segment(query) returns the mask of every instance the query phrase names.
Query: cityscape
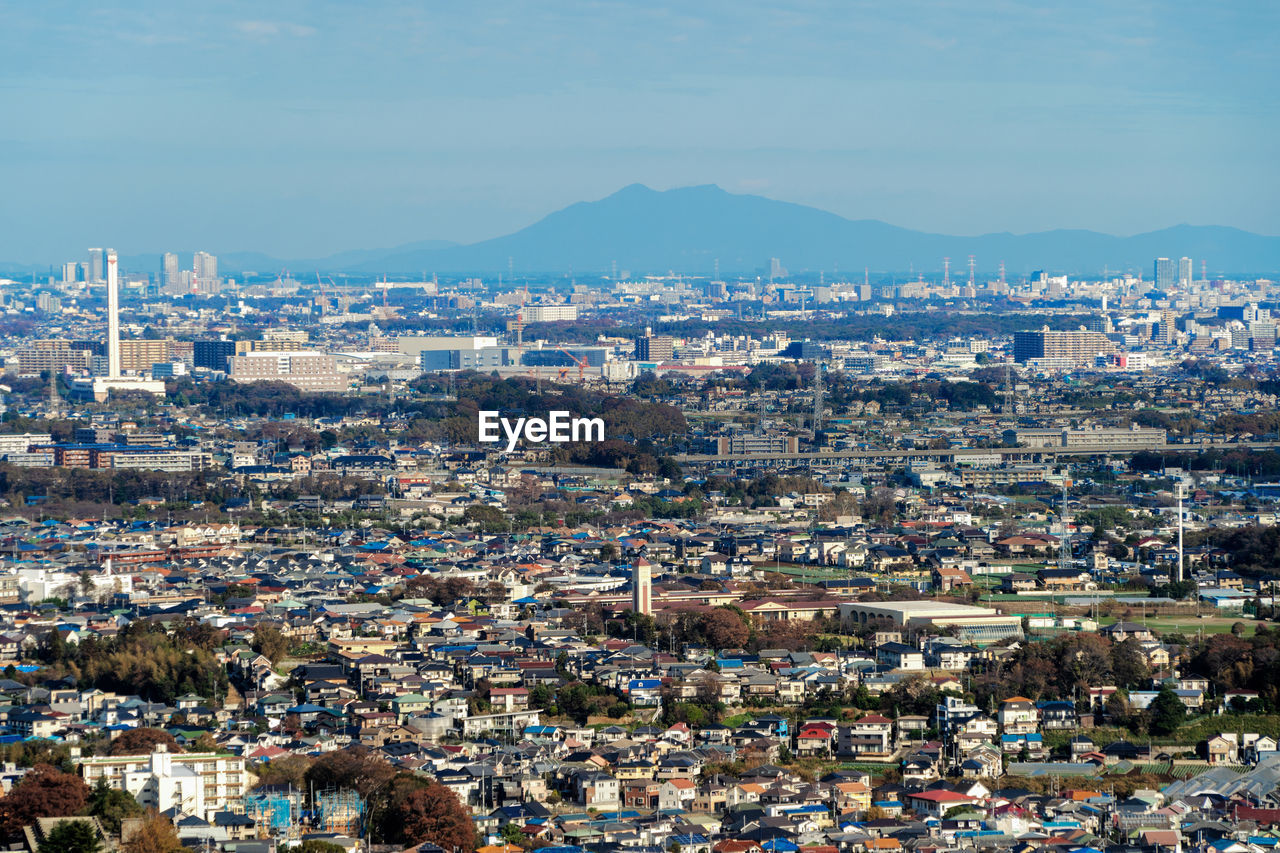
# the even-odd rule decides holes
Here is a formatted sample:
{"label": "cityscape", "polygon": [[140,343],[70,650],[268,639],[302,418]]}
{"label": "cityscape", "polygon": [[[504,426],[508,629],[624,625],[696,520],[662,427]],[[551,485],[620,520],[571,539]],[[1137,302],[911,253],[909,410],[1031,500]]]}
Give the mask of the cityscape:
{"label": "cityscape", "polygon": [[[0,828],[6,851],[80,853],[1269,853],[1280,845],[1280,251],[1273,159],[1255,140],[1274,137],[1274,11],[1203,8],[1162,0],[1145,12],[915,1],[897,10],[822,2],[733,8],[565,2],[544,8],[279,7],[270,21],[185,4],[0,12],[18,36],[16,91],[45,94],[60,117],[90,91],[119,102],[123,117],[50,141],[61,117],[17,125],[0,273]],[[68,54],[56,69],[30,45],[88,45],[106,20],[121,46],[99,70]],[[174,133],[174,92],[199,105],[201,127]],[[1057,125],[1057,109],[1115,136],[1101,144]],[[88,191],[56,211],[42,201],[78,174]],[[1022,195],[970,182],[967,170],[1027,187]],[[851,127],[828,104],[886,114]],[[927,107],[950,116],[934,137],[914,114]],[[1100,23],[1082,44],[1079,16]]]}

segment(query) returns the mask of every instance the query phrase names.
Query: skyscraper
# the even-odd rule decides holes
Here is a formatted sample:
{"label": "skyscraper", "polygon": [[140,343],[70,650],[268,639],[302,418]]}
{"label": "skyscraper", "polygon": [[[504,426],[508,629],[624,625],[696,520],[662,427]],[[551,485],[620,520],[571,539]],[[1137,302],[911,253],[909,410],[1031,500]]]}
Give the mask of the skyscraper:
{"label": "skyscraper", "polygon": [[1187,257],[1183,257],[1179,259],[1178,276],[1178,284],[1183,287],[1189,287],[1193,280],[1193,262],[1191,258]]}
{"label": "skyscraper", "polygon": [[164,253],[162,262],[161,287],[165,292],[170,292],[170,289],[176,286],[179,280],[180,272],[180,267],[178,257],[175,253]]}
{"label": "skyscraper", "polygon": [[217,277],[217,257],[205,252],[196,252],[193,261],[193,289],[202,288],[207,291],[216,289],[215,284]]}
{"label": "skyscraper", "polygon": [[1170,258],[1157,258],[1154,265],[1155,283],[1155,289],[1165,291],[1173,286],[1175,279],[1175,264]]}
{"label": "skyscraper", "polygon": [[651,589],[651,565],[644,557],[638,557],[633,565],[632,580],[633,589],[632,594],[632,608],[634,613],[648,615],[652,614]]}
{"label": "skyscraper", "polygon": [[103,249],[99,248],[90,248],[88,251],[89,259],[87,268],[86,281],[89,283],[99,283],[103,281]]}

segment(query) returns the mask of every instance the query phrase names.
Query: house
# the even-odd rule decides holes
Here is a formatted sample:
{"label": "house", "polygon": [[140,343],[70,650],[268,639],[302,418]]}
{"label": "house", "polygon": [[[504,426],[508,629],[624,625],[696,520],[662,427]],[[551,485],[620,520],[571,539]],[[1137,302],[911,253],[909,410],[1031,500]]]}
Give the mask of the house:
{"label": "house", "polygon": [[874,714],[868,714],[852,724],[840,727],[838,731],[838,751],[840,755],[885,754],[892,752],[893,736],[893,722],[888,718]]}
{"label": "house", "polygon": [[659,809],[670,809],[685,810],[691,808],[692,803],[697,794],[697,785],[694,780],[687,778],[673,778],[662,781],[659,790],[658,805]]}
{"label": "house", "polygon": [[1076,713],[1074,702],[1067,700],[1049,701],[1037,703],[1042,725],[1046,731],[1075,729],[1079,724],[1079,719]]}
{"label": "house", "polygon": [[1230,735],[1220,734],[1208,739],[1203,745],[1203,752],[1210,765],[1236,764],[1239,759],[1239,747],[1234,732]]}
{"label": "house", "polygon": [[1123,642],[1128,639],[1133,638],[1143,642],[1153,640],[1155,635],[1143,624],[1120,621],[1104,627],[1099,630],[1099,634],[1109,638],[1118,643]]}
{"label": "house", "polygon": [[900,670],[923,670],[925,666],[924,655],[920,650],[903,643],[891,642],[879,646],[876,650],[877,662]]}
{"label": "house", "polygon": [[620,796],[620,785],[617,779],[605,772],[592,770],[583,770],[575,773],[576,796],[577,802],[586,807],[607,808],[618,808]]}
{"label": "house", "polygon": [[937,818],[943,817],[948,810],[961,806],[969,807],[978,805],[981,801],[977,798],[956,791],[944,790],[931,790],[908,795],[908,805],[919,814]]}
{"label": "house", "polygon": [[998,713],[998,720],[1001,730],[1007,734],[1024,734],[1038,731],[1039,723],[1039,714],[1035,704],[1025,697],[1016,696],[1004,701]]}

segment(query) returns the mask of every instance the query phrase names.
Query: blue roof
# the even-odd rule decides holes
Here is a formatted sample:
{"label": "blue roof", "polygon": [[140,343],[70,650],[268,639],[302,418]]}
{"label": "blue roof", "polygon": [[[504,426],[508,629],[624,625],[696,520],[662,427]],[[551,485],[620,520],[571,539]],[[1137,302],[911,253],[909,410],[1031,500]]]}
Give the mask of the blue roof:
{"label": "blue roof", "polygon": [[655,689],[661,686],[661,679],[631,679],[628,684],[628,690],[647,689]]}

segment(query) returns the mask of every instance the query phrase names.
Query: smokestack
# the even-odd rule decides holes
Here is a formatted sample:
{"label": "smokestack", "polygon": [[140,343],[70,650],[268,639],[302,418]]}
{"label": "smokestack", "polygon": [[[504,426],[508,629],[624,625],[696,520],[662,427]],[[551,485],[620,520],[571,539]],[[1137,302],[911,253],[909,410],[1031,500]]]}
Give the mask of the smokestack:
{"label": "smokestack", "polygon": [[120,378],[119,304],[118,287],[118,259],[115,250],[108,250],[107,259],[107,281],[108,295],[107,314],[108,330],[107,337],[108,377],[112,379]]}

